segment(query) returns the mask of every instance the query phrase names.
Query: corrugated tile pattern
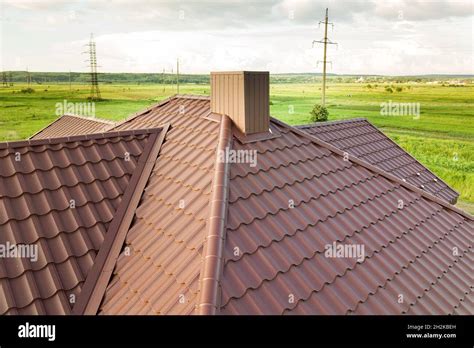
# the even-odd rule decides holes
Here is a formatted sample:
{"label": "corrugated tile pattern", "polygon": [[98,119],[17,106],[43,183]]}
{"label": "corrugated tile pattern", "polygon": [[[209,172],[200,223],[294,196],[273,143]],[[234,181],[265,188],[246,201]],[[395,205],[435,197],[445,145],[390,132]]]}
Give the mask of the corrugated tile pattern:
{"label": "corrugated tile pattern", "polygon": [[406,152],[374,126],[365,119],[353,119],[344,121],[326,122],[319,124],[304,125],[298,127],[321,140],[329,143],[350,154],[355,156],[392,174],[448,202],[453,204],[457,201],[458,194],[439,178]]}
{"label": "corrugated tile pattern", "polygon": [[[278,138],[243,145],[234,138],[234,150],[253,149],[258,150],[258,165],[252,168],[249,164],[231,164],[230,189],[225,250],[225,265],[221,281],[222,291],[221,314],[423,314],[474,313],[472,302],[474,261],[473,256],[474,226],[473,221],[369,169],[350,161],[285,126],[277,124],[282,135]],[[349,257],[330,258],[326,254],[326,245],[359,245],[365,248],[365,258]]]}
{"label": "corrugated tile pattern", "polygon": [[199,291],[199,279],[203,246],[209,213],[209,203],[220,124],[206,118],[210,113],[209,100],[205,98],[179,97],[146,111],[118,127],[118,129],[128,129],[154,127],[167,123],[171,125],[161,149],[157,162],[136,213],[135,221],[126,238],[129,255],[124,252],[120,255],[111,281],[107,289],[101,308],[101,314],[193,314]]}
{"label": "corrugated tile pattern", "polygon": [[111,221],[147,141],[149,134],[135,135],[123,135],[117,133],[86,140],[84,136],[69,140],[37,140],[5,144],[0,144],[0,245],[30,245],[38,248],[37,262],[27,258],[0,258],[0,314],[67,314],[71,312],[70,295],[78,296]]}
{"label": "corrugated tile pattern", "polygon": [[110,121],[73,115],[64,115],[62,116],[40,131],[32,136],[31,139],[41,139],[63,137],[68,136],[81,135],[105,132],[114,127],[114,123]]}

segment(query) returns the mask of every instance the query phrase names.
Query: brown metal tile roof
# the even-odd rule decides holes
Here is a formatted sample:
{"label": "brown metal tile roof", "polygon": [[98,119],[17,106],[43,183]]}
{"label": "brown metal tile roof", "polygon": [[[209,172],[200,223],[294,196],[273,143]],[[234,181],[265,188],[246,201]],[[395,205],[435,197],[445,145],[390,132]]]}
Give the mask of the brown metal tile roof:
{"label": "brown metal tile roof", "polygon": [[[225,314],[425,314],[474,313],[474,307],[464,300],[474,289],[473,260],[474,222],[470,216],[459,211],[443,201],[398,179],[365,162],[355,159],[344,161],[343,152],[294,128],[273,120],[281,135],[279,138],[247,145],[234,141],[234,150],[253,148],[258,151],[258,165],[252,169],[248,164],[232,164],[230,171],[230,187],[224,260],[225,265],[220,282],[222,289],[220,313]],[[362,261],[352,258],[329,258],[325,253],[327,245],[364,245],[366,258]],[[398,303],[399,295],[403,295],[403,303]],[[453,255],[453,248],[457,248],[457,255]],[[401,199],[404,208],[398,207]]]}
{"label": "brown metal tile roof", "polygon": [[129,229],[123,220],[117,221],[121,211],[133,210],[133,205],[127,197],[136,190],[141,190],[135,183],[143,172],[138,169],[149,159],[147,149],[155,140],[161,130],[142,130],[54,139],[34,140],[0,144],[0,245],[17,247],[26,245],[37,249],[38,259],[14,257],[0,257],[0,314],[69,314],[75,303],[81,302],[83,283],[89,280],[91,270],[97,264],[96,257],[102,252],[105,241],[118,223]]}
{"label": "brown metal tile roof", "polygon": [[441,179],[434,174],[369,122],[365,119],[358,118],[346,120],[325,122],[296,126],[321,140],[331,144],[341,149],[402,179],[452,204],[456,203],[459,194],[451,188]]}
{"label": "brown metal tile roof", "polygon": [[63,115],[41,130],[30,137],[30,139],[39,139],[54,138],[68,136],[80,135],[97,133],[101,133],[110,130],[115,126],[115,122],[101,119],[74,115]]}
{"label": "brown metal tile roof", "polygon": [[[472,266],[473,221],[469,216],[437,198],[359,159],[343,160],[343,151],[273,119],[272,130],[278,136],[243,139],[235,130],[231,131],[227,117],[216,123],[219,118],[209,114],[208,100],[181,97],[171,99],[142,113],[122,125],[118,129],[158,125],[168,121],[171,125],[154,171],[126,242],[133,251],[131,256],[121,255],[101,306],[103,314],[262,314],[427,313],[474,313],[474,308],[468,303],[474,282],[469,270]],[[228,146],[240,150],[258,150],[258,165],[220,163],[216,161],[216,150]],[[362,263],[350,258],[324,258],[325,245],[333,243],[365,245],[366,257]],[[435,306],[430,302],[442,295],[449,302]],[[459,256],[448,257],[453,247],[458,247]],[[397,302],[399,293],[405,297],[402,305]],[[178,208],[182,198],[185,209]],[[405,207],[398,208],[401,199]]]}
{"label": "brown metal tile roof", "polygon": [[113,277],[107,289],[101,308],[102,314],[190,314],[194,312],[199,292],[199,280],[203,247],[208,227],[209,208],[214,174],[215,152],[219,136],[219,122],[209,119],[210,113],[209,102],[207,98],[189,96],[169,99],[137,115],[116,128],[120,130],[158,126],[167,122],[171,124],[152,175],[144,193],[141,203],[136,212],[135,222],[128,233],[125,244],[131,249],[130,257],[122,253],[117,261]]}
{"label": "brown metal tile roof", "polygon": [[[127,198],[132,206],[126,210],[121,204],[113,215],[121,217],[111,233],[107,233],[93,265],[89,264],[88,276],[72,283],[85,282],[73,312],[111,314],[352,314],[474,314],[473,297],[474,283],[472,246],[474,238],[474,222],[472,217],[438,198],[358,158],[343,159],[345,152],[301,130],[272,119],[272,136],[244,136],[237,131],[227,116],[211,114],[208,97],[177,96],[141,112],[114,128],[119,131],[168,125],[157,159],[140,166],[142,171]],[[219,162],[217,150],[254,150],[258,152],[257,164]],[[325,253],[327,246],[332,244],[365,247],[365,258],[343,257],[330,258]],[[36,286],[32,277],[24,280],[27,289]],[[65,251],[63,259],[75,254]]]}

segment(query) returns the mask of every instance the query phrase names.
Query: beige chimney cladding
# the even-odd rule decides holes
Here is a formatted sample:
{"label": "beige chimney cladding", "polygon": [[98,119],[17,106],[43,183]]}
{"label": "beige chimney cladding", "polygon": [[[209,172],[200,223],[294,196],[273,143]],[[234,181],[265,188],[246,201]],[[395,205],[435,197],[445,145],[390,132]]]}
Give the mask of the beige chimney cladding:
{"label": "beige chimney cladding", "polygon": [[270,119],[269,108],[269,72],[260,72],[240,71],[238,72],[211,72],[211,111],[215,113],[224,114],[228,115],[233,121],[240,131],[248,135],[253,133],[268,132]]}

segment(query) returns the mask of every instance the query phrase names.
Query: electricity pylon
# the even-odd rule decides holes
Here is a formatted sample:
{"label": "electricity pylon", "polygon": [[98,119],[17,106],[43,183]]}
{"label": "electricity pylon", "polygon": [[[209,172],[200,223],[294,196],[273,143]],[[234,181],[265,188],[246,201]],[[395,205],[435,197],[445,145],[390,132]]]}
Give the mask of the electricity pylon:
{"label": "electricity pylon", "polygon": [[90,97],[88,97],[92,100],[102,100],[99,86],[97,68],[98,67],[97,62],[96,48],[96,44],[93,37],[93,35],[91,32],[90,42],[85,45],[89,47],[89,50],[86,52],[84,52],[89,54],[89,60],[88,60],[90,68],[90,85],[91,83]]}

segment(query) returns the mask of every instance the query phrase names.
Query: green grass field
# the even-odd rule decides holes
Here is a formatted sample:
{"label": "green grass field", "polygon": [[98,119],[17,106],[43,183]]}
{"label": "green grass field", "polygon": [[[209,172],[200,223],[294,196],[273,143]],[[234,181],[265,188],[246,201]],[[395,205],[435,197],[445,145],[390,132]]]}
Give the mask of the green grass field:
{"label": "green grass field", "polygon": [[[403,87],[403,91],[390,93],[384,90],[385,84],[380,84],[375,88],[368,88],[367,84],[347,83],[328,83],[327,103],[331,120],[359,117],[365,117],[378,127],[461,194],[459,206],[474,214],[474,85],[455,87],[427,84],[401,84],[395,85]],[[68,85],[34,85],[35,93],[20,93],[21,89],[28,86],[16,84],[14,87],[0,88],[0,140],[12,140],[26,138],[55,119],[56,103],[69,102],[85,102],[90,89],[84,85],[73,85],[71,91]],[[116,84],[100,86],[104,101],[96,103],[96,117],[119,120],[175,93],[175,87],[171,86],[153,85]],[[309,112],[312,106],[320,100],[320,86],[316,84],[292,84],[271,84],[271,112],[273,116],[291,124],[310,123]],[[415,120],[412,116],[380,116],[380,104],[390,100],[394,102],[409,102],[420,103],[420,118]],[[209,94],[209,86],[186,84],[180,86],[180,92],[188,94]]]}

